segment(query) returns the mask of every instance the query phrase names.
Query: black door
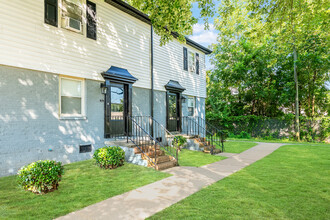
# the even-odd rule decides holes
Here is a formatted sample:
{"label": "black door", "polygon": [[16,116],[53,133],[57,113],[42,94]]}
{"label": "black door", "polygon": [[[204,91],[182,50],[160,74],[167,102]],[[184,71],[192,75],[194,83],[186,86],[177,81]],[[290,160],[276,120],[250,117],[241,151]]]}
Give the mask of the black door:
{"label": "black door", "polygon": [[106,97],[105,110],[105,134],[106,138],[123,137],[126,135],[126,123],[128,112],[128,85],[124,84],[114,83],[108,83],[108,89]]}
{"label": "black door", "polygon": [[173,132],[178,131],[180,131],[181,116],[180,107],[180,95],[181,94],[168,92],[167,95],[167,128],[168,130]]}

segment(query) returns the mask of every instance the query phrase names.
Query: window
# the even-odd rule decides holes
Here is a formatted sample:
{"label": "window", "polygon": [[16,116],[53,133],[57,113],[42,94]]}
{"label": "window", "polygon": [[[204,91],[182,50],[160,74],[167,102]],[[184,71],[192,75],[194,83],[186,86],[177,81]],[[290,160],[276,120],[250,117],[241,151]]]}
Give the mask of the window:
{"label": "window", "polygon": [[188,116],[194,116],[195,110],[195,97],[188,97]]}
{"label": "window", "polygon": [[57,20],[58,14],[57,15],[58,11],[57,13],[58,4],[57,0],[45,0],[44,3],[44,19],[46,24],[49,24],[57,27],[58,21]]}
{"label": "window", "polygon": [[63,0],[62,3],[62,11],[61,9],[62,15],[62,27],[72,31],[82,33],[82,19],[83,13],[82,8],[82,0]]}
{"label": "window", "polygon": [[121,119],[124,115],[124,85],[122,84],[118,84],[112,83],[111,86],[111,117],[115,120],[117,119],[115,118]]}
{"label": "window", "polygon": [[60,78],[60,115],[63,116],[83,116],[85,112],[84,111],[84,81],[79,79],[64,78]]}
{"label": "window", "polygon": [[196,53],[196,74],[199,74],[199,55],[200,54]]}
{"label": "window", "polygon": [[188,71],[188,53],[187,48],[184,47],[183,50],[183,69],[187,71]]}
{"label": "window", "polygon": [[189,51],[189,55],[188,59],[189,63],[189,72],[195,73],[196,68],[195,63],[195,55],[194,53]]}
{"label": "window", "polygon": [[87,2],[86,12],[87,28],[87,38],[90,38],[96,40],[97,29],[96,22],[96,4],[92,2],[88,1]]}

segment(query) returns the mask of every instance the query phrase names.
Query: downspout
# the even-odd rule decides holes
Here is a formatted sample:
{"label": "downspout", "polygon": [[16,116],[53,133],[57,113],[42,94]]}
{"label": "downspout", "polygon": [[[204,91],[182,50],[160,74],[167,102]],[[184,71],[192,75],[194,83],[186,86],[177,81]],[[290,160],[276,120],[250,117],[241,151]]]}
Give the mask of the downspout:
{"label": "downspout", "polygon": [[[150,111],[152,119],[154,118],[154,83],[153,66],[153,27],[151,24],[151,46],[150,51],[151,59],[150,63],[151,61],[151,90],[150,103],[151,109]],[[154,133],[153,128],[153,120],[151,120],[151,135],[154,136],[153,133]]]}

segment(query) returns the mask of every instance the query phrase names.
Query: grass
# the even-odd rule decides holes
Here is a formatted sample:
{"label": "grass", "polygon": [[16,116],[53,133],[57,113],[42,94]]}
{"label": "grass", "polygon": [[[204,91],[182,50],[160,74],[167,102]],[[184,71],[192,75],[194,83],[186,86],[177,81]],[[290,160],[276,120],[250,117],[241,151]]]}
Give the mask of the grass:
{"label": "grass", "polygon": [[239,141],[250,142],[257,142],[274,143],[282,143],[299,144],[307,144],[312,143],[316,144],[321,142],[308,142],[304,141],[298,142],[293,140],[287,139],[289,138],[283,139],[276,139],[268,140],[261,138],[227,138],[227,140]]}
{"label": "grass", "polygon": [[127,163],[123,166],[113,170],[107,170],[101,169],[94,164],[93,160],[89,160],[65,165],[65,172],[59,186],[59,190],[43,195],[38,195],[25,191],[18,186],[16,182],[16,176],[12,176],[0,178],[0,219],[52,219],[69,213],[87,206],[134,189],[170,176],[169,174],[164,173],[148,168]]}
{"label": "grass", "polygon": [[228,142],[224,142],[224,152],[229,153],[240,153],[248,149],[257,145],[257,143],[250,142],[234,141],[226,141]]}
{"label": "grass", "polygon": [[179,152],[179,165],[182,166],[200,167],[201,166],[216,162],[222,160],[227,158],[225,157],[212,155],[204,153],[199,151],[194,151],[185,149],[181,149],[183,150]]}
{"label": "grass", "polygon": [[289,145],[283,146],[267,157],[224,179],[200,191],[151,217],[151,219],[300,219],[330,219],[330,149],[329,145],[323,144],[305,144],[303,145]]}

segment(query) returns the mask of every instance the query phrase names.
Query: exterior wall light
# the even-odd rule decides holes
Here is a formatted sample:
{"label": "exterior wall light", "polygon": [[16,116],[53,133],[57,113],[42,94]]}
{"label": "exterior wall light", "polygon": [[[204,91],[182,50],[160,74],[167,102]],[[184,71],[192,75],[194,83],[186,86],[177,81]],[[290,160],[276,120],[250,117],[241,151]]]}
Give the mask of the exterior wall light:
{"label": "exterior wall light", "polygon": [[107,94],[107,89],[109,88],[107,88],[105,83],[102,83],[100,84],[101,92],[104,96],[105,95]]}

